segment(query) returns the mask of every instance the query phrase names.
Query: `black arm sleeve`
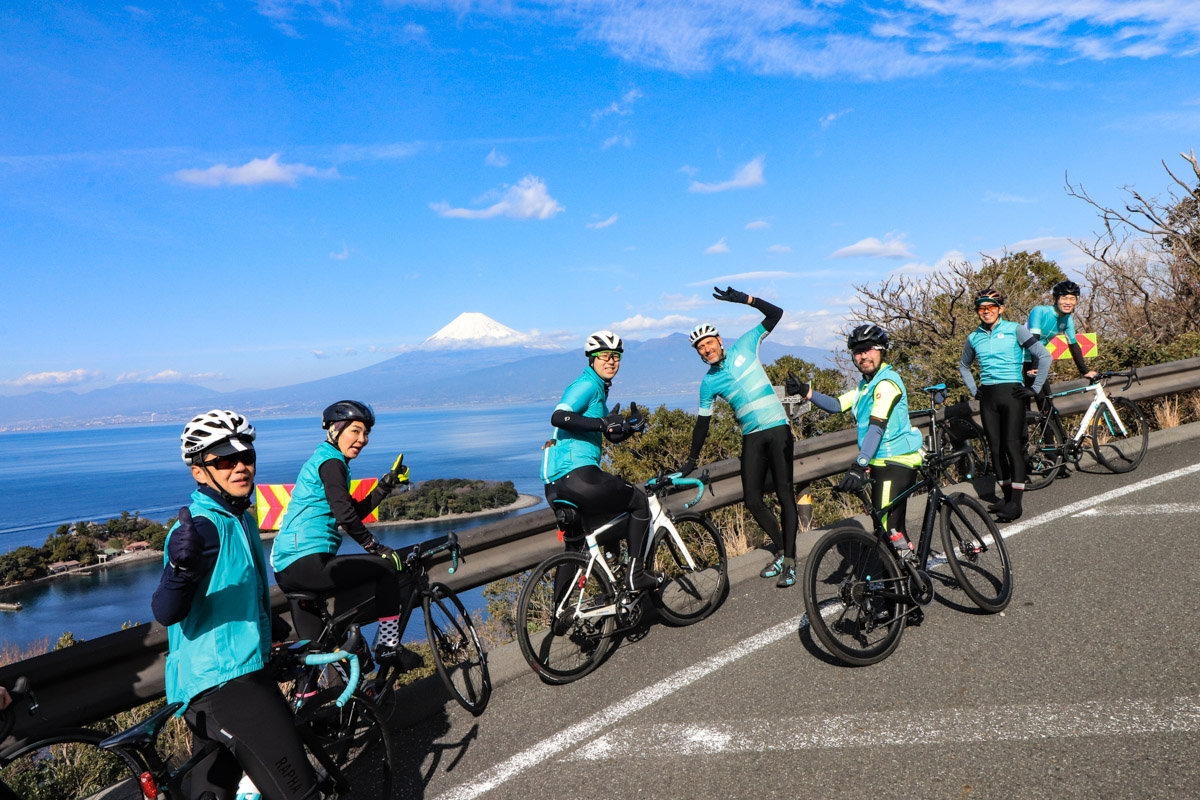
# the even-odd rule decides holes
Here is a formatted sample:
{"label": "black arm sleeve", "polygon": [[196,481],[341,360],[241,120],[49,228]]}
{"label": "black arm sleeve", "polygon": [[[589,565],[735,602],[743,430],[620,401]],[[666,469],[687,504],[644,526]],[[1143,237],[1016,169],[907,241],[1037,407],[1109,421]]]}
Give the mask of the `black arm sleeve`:
{"label": "black arm sleeve", "polygon": [[604,426],[601,418],[588,417],[576,412],[563,409],[557,409],[552,413],[551,424],[556,427],[575,433],[596,432],[604,430]]}
{"label": "black arm sleeve", "polygon": [[1069,344],[1069,351],[1073,361],[1080,375],[1083,376],[1088,372],[1088,368],[1085,362],[1080,345],[1076,341]]}
{"label": "black arm sleeve", "polygon": [[326,498],[335,519],[345,532],[366,549],[376,544],[375,538],[365,526],[362,520],[374,507],[368,506],[371,496],[362,501],[355,501],[347,488],[348,469],[340,459],[332,458],[321,464],[319,473],[324,486]]}
{"label": "black arm sleeve", "polygon": [[191,571],[182,571],[169,563],[165,566],[158,586],[153,594],[151,603],[153,616],[159,623],[165,626],[180,622],[185,619],[190,611],[195,594],[203,580],[215,564],[221,548],[216,526],[206,517],[194,516],[193,526],[203,539],[205,566]]}
{"label": "black arm sleeve", "polygon": [[773,330],[782,317],[783,313],[782,309],[758,297],[754,297],[750,305],[764,314],[763,326],[769,332]]}
{"label": "black arm sleeve", "polygon": [[693,432],[691,447],[689,453],[689,460],[695,462],[698,458],[704,443],[707,437],[711,421],[711,416],[707,415],[700,415],[697,419]]}

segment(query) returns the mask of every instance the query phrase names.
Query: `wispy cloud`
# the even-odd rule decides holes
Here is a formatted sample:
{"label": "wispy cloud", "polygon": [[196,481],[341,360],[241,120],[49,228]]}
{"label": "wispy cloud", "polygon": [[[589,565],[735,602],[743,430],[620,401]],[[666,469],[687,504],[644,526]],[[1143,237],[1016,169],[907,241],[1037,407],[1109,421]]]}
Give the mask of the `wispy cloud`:
{"label": "wispy cloud", "polygon": [[719,241],[706,248],[704,252],[706,254],[723,254],[731,252],[730,249],[726,243],[726,238],[722,237]]}
{"label": "wispy cloud", "polygon": [[1012,194],[987,190],[984,195],[985,202],[992,202],[1010,204],[1030,204],[1040,202],[1036,199],[1028,198]]}
{"label": "wispy cloud", "polygon": [[509,165],[509,158],[506,156],[497,152],[496,148],[492,148],[486,157],[484,161],[486,165],[496,167],[503,167]]}
{"label": "wispy cloud", "polygon": [[696,323],[694,319],[683,315],[673,314],[657,319],[645,316],[639,313],[624,320],[612,323],[611,329],[623,335],[643,331],[672,329],[692,326]]}
{"label": "wispy cloud", "polygon": [[167,369],[158,372],[140,371],[131,371],[120,374],[116,379],[118,383],[183,383],[225,381],[230,379],[221,372],[186,373],[171,369]]}
{"label": "wispy cloud", "polygon": [[711,304],[713,301],[695,294],[691,295],[679,295],[665,294],[660,297],[658,305],[664,310],[669,311],[681,311],[690,310]]}
{"label": "wispy cloud", "polygon": [[749,188],[765,184],[763,173],[764,156],[759,156],[741,167],[731,180],[719,183],[705,183],[694,181],[689,185],[689,191],[696,193],[714,193],[734,189]]}
{"label": "wispy cloud", "polygon": [[347,260],[350,256],[350,251],[347,244],[344,242],[341,251],[330,252],[329,257],[332,259],[342,261]]}
{"label": "wispy cloud", "polygon": [[789,246],[779,244],[768,246],[767,251],[769,253],[782,254],[794,252]]}
{"label": "wispy cloud", "polygon": [[609,218],[599,221],[587,223],[585,227],[592,229],[602,229],[610,226],[617,222],[619,218],[617,214],[613,213]]}
{"label": "wispy cloud", "polygon": [[748,280],[779,279],[787,279],[800,277],[799,273],[783,271],[752,271],[709,278],[687,284],[691,286],[707,286],[719,283]]}
{"label": "wispy cloud", "polygon": [[756,220],[746,224],[744,227],[745,230],[764,230],[770,228],[770,224],[763,220]]}
{"label": "wispy cloud", "polygon": [[452,208],[445,202],[431,203],[429,207],[442,217],[468,219],[485,219],[501,216],[522,220],[547,220],[566,209],[549,195],[546,185],[541,179],[529,174],[514,186],[508,187],[499,201],[484,209]]}
{"label": "wispy cloud", "polygon": [[693,177],[700,172],[699,168],[685,164],[676,171],[689,177]]}
{"label": "wispy cloud", "polygon": [[3,381],[4,385],[20,388],[40,389],[49,388],[62,388],[79,385],[102,379],[103,373],[95,370],[75,369],[66,371],[50,371],[35,373],[27,373],[19,378]]}
{"label": "wispy cloud", "polygon": [[819,122],[822,128],[827,128],[834,123],[837,119],[850,113],[854,109],[845,109],[840,111],[828,113],[819,118]]}
{"label": "wispy cloud", "polygon": [[843,258],[883,258],[900,259],[913,257],[908,243],[904,241],[905,235],[888,234],[882,241],[873,237],[866,238],[854,244],[840,249],[831,254],[828,258],[832,259]]}
{"label": "wispy cloud", "polygon": [[999,258],[1003,253],[1028,252],[1040,251],[1045,256],[1054,260],[1061,267],[1082,274],[1094,261],[1069,237],[1039,237],[1014,242],[999,250],[984,254]]}
{"label": "wispy cloud", "polygon": [[605,139],[601,146],[602,151],[618,145],[628,148],[632,147],[633,141],[631,136],[623,134],[616,134]]}
{"label": "wispy cloud", "polygon": [[[334,357],[353,357],[358,355],[358,351],[352,347],[346,347],[341,350],[336,352],[329,352],[317,349],[310,350],[311,354],[316,358],[322,360]],[[370,351],[376,353],[376,348],[371,346]]]}
{"label": "wispy cloud", "polygon": [[603,108],[592,112],[591,117],[594,123],[605,117],[611,115],[622,116],[632,115],[633,111],[632,106],[638,100],[643,97],[643,93],[639,90],[635,88],[625,92],[620,101],[615,101]]}
{"label": "wispy cloud", "polygon": [[336,167],[322,169],[302,164],[286,164],[279,161],[280,154],[276,153],[265,159],[255,158],[243,165],[231,167],[222,163],[205,169],[183,169],[174,173],[175,178],[184,183],[207,187],[217,187],[226,185],[243,186],[254,186],[268,184],[279,184],[294,185],[302,178],[310,177],[327,179],[339,177]]}

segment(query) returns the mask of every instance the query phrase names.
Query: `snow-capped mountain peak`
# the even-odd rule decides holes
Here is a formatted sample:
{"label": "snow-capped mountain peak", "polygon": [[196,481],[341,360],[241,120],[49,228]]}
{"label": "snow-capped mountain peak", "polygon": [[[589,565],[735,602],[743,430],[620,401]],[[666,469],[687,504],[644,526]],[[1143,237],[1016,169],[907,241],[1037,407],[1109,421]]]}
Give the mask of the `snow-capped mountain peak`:
{"label": "snow-capped mountain peak", "polygon": [[535,337],[521,333],[498,322],[479,312],[464,312],[447,325],[421,343],[423,348],[447,348],[484,347],[533,344]]}

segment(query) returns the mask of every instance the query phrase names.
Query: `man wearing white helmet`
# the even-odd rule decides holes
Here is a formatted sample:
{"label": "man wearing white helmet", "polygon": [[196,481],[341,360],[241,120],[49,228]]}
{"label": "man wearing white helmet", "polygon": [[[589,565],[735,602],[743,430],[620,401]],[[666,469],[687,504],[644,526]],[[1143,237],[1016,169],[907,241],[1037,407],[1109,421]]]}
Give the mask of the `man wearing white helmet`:
{"label": "man wearing white helmet", "polygon": [[[741,478],[745,505],[761,528],[769,535],[777,550],[777,557],[759,574],[765,578],[777,577],[776,587],[785,588],[795,584],[795,545],[798,522],[797,506],[793,491],[793,435],[781,403],[772,386],[758,357],[759,344],[782,318],[782,309],[729,287],[724,290],[714,287],[714,297],[719,300],[750,305],[764,314],[764,321],[740,337],[727,352],[716,328],[707,323],[699,325],[690,333],[689,341],[709,368],[701,383],[699,409],[688,459],[679,469],[685,475],[694,470],[709,429],[714,401],[720,396],[729,402],[742,428]],[[763,499],[768,474],[772,479],[781,510],[779,523]]]}
{"label": "man wearing white helmet", "polygon": [[603,439],[617,443],[644,429],[645,419],[632,402],[629,417],[621,416],[618,405],[610,412],[607,406],[608,391],[621,363],[624,348],[621,338],[611,331],[601,330],[589,336],[584,349],[589,363],[580,376],[567,387],[551,418],[555,436],[544,447],[542,475],[548,502],[554,507],[556,501],[573,507],[585,515],[630,513],[627,540],[631,561],[627,575],[628,589],[637,591],[655,588],[659,577],[647,569],[641,556],[648,532],[650,515],[647,497],[640,488],[600,469]]}
{"label": "man wearing white helmet", "polygon": [[255,430],[244,417],[233,411],[214,410],[191,419],[181,435],[182,456],[197,484],[190,506],[183,507],[166,540],[163,575],[151,601],[155,618],[168,628],[169,650],[165,672],[167,701],[184,703],[179,713],[194,733],[194,752],[199,752],[211,741],[219,745],[190,772],[192,796],[233,797],[244,770],[266,799],[277,800],[316,797],[316,779],[295,729],[294,718],[272,676],[264,669],[273,638],[286,638],[286,625],[273,633],[266,568],[258,527],[250,509],[256,467]]}

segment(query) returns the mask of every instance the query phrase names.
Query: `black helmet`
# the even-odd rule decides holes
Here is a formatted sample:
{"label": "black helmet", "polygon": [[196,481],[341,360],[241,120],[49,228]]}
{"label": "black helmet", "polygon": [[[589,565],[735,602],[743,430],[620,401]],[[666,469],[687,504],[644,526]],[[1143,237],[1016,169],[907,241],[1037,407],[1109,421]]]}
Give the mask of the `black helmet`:
{"label": "black helmet", "polygon": [[1006,297],[993,287],[980,292],[973,303],[976,309],[986,305],[991,305],[1004,306]]}
{"label": "black helmet", "polygon": [[851,351],[864,347],[874,346],[883,349],[887,348],[889,338],[887,333],[880,327],[869,322],[858,326],[852,330],[847,339],[847,347]]}
{"label": "black helmet", "polygon": [[1080,286],[1076,283],[1070,280],[1063,280],[1054,285],[1052,292],[1053,297],[1056,299],[1065,295],[1070,295],[1078,297],[1080,293]]}
{"label": "black helmet", "polygon": [[337,422],[361,421],[369,430],[375,423],[375,416],[370,406],[366,404],[351,400],[344,400],[333,404],[325,409],[322,416],[322,427],[327,430]]}

